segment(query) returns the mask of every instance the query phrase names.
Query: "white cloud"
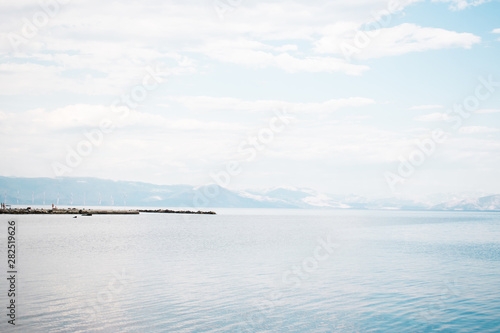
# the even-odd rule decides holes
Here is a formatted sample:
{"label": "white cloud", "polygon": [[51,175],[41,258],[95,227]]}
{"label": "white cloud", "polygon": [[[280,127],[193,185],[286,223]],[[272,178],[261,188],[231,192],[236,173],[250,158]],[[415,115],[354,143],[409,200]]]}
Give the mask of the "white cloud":
{"label": "white cloud", "polygon": [[275,47],[275,50],[279,52],[285,52],[294,51],[298,51],[298,46],[293,44],[286,44],[288,45],[278,46],[280,47]]}
{"label": "white cloud", "polygon": [[279,109],[283,109],[292,112],[306,113],[313,112],[329,112],[338,110],[343,108],[364,106],[376,103],[373,99],[358,97],[334,99],[318,103],[296,103],[274,100],[267,100],[247,101],[235,98],[221,98],[205,96],[179,96],[177,97],[167,97],[167,100],[176,102],[187,108],[194,110],[201,110],[205,111],[210,110],[240,110],[260,112],[266,112]]}
{"label": "white cloud", "polygon": [[480,109],[475,112],[475,113],[482,114],[499,113],[500,113],[500,109]]}
{"label": "white cloud", "polygon": [[359,75],[368,70],[369,66],[348,63],[345,59],[313,56],[299,57],[290,54],[286,52],[274,53],[271,46],[258,42],[240,39],[238,40],[225,40],[215,41],[208,43],[198,51],[203,53],[216,60],[224,62],[231,63],[259,68],[276,67],[280,68],[290,73],[301,72],[326,72],[328,73],[341,72],[351,75]]}
{"label": "white cloud", "polygon": [[[101,105],[86,105],[82,104],[53,109],[35,109],[23,112],[2,112],[0,115],[3,120],[0,129],[0,138],[8,138],[9,144],[0,145],[0,153],[16,161],[16,167],[7,164],[0,169],[0,174],[6,175],[13,174],[25,176],[54,176],[51,164],[55,162],[64,163],[69,149],[77,149],[79,143],[89,141],[90,134],[97,143],[92,145],[92,153],[85,157],[83,162],[70,176],[89,175],[114,179],[126,179],[145,170],[149,174],[163,170],[163,172],[174,169],[182,174],[181,168],[171,166],[177,163],[201,167],[209,161],[224,161],[227,155],[241,139],[242,134],[252,129],[252,124],[240,122],[193,118],[188,116],[172,117],[166,115],[145,113],[127,109],[123,107],[117,110]],[[114,127],[111,133],[96,134],[99,130],[100,122],[105,119],[109,119]],[[172,177],[171,183],[178,182]],[[198,176],[203,173],[197,169]],[[123,112],[129,112],[122,118]],[[33,164],[38,167],[33,171]]]}
{"label": "white cloud", "polygon": [[134,131],[140,130],[149,131],[200,131],[207,132],[214,131],[237,132],[248,130],[248,125],[233,122],[210,120],[204,121],[199,119],[184,117],[169,117],[165,115],[140,112],[123,107],[113,107],[97,105],[78,104],[80,105],[71,105],[51,110],[39,108],[17,113],[0,113],[0,119],[7,121],[9,125],[3,126],[0,132],[6,135],[10,135],[15,132],[46,134],[51,133],[69,133],[79,132],[83,133],[88,130],[98,129],[104,119],[110,123],[116,131],[132,129]]}
{"label": "white cloud", "polygon": [[278,159],[302,161],[323,161],[328,164],[341,166],[390,162],[396,159],[395,152],[399,152],[412,143],[409,139],[404,139],[403,134],[393,131],[380,129],[370,125],[354,123],[350,121],[333,122],[329,121],[312,124],[303,119],[299,119],[294,127],[293,131],[284,133],[283,139],[273,143],[272,150],[268,155]]}
{"label": "white cloud", "polygon": [[491,32],[493,33],[500,34],[500,28],[496,28],[498,29],[495,29]]}
{"label": "white cloud", "polygon": [[[366,1],[334,2],[323,0],[312,3],[289,1],[284,5],[278,2],[241,3],[221,21],[213,6],[201,6],[193,1],[174,2],[150,1],[147,7],[131,1],[121,2],[120,6],[91,0],[84,2],[72,2],[66,5],[45,25],[39,28],[37,34],[18,47],[19,52],[13,54],[7,33],[1,34],[0,53],[6,57],[2,60],[10,66],[16,63],[17,68],[3,79],[0,93],[7,94],[27,93],[32,94],[60,91],[88,94],[119,94],[137,76],[140,69],[158,62],[170,68],[173,75],[195,73],[200,70],[199,59],[207,57],[216,61],[258,68],[277,68],[290,73],[305,72],[344,73],[350,75],[360,75],[369,69],[367,65],[349,63],[338,49],[339,42],[349,41],[352,33],[363,24],[374,19],[374,13],[381,13],[388,8],[387,1],[380,0]],[[472,35],[406,24],[380,31],[380,35],[360,58],[378,57],[432,49],[455,47],[469,47],[478,40]],[[25,17],[29,22],[33,14],[42,8],[35,0],[4,4],[0,16],[0,30],[21,36]],[[308,48],[312,42],[319,53],[333,53],[337,56],[322,56]],[[401,3],[401,10],[415,1],[409,0]],[[21,66],[31,66],[28,77]],[[95,5],[101,9],[94,11]]]}
{"label": "white cloud", "polygon": [[28,57],[20,56],[17,61],[23,61],[23,63],[13,62],[0,63],[0,69],[3,78],[0,82],[0,94],[9,95],[25,94],[30,95],[38,95],[56,92],[70,92],[88,95],[118,95],[130,93],[131,86],[142,84],[144,77],[149,76],[153,73],[159,78],[164,80],[168,76],[185,75],[193,72],[193,67],[189,65],[189,60],[183,57],[173,60],[177,65],[166,67],[163,62],[141,63],[134,65],[125,60],[126,66],[121,67],[117,59],[93,62],[85,57],[57,54],[52,55],[34,54]]}
{"label": "white cloud", "polygon": [[420,110],[437,109],[441,109],[445,107],[441,105],[433,104],[435,105],[419,105],[410,107],[409,110]]}
{"label": "white cloud", "polygon": [[464,126],[459,129],[459,133],[464,134],[473,134],[490,133],[499,132],[500,130],[496,128],[487,127],[483,126]]}
{"label": "white cloud", "polygon": [[[97,130],[100,120],[110,117],[116,127],[112,133],[104,134],[102,144],[93,147],[92,152],[70,175],[75,176],[93,176],[115,179],[126,179],[138,174],[142,180],[155,182],[153,175],[160,174],[162,181],[169,183],[187,182],[196,184],[207,181],[208,171],[217,171],[223,162],[234,158],[239,145],[247,136],[255,136],[268,122],[253,119],[249,122],[224,120],[210,120],[212,113],[203,118],[180,117],[174,118],[167,115],[142,113],[124,108],[120,111],[130,111],[129,115],[122,120],[110,108],[100,105],[72,105],[55,109],[36,109],[18,113],[2,113],[1,117],[7,122],[0,129],[0,135],[16,145],[7,144],[0,146],[0,153],[16,161],[17,169],[11,164],[2,166],[0,173],[27,176],[54,176],[51,165],[54,161],[64,163],[69,148],[75,149],[82,140],[87,141],[86,132]],[[318,125],[315,116],[309,113],[303,113],[299,122],[294,122],[294,126],[276,135],[275,139],[263,151],[259,151],[257,159],[314,161],[327,159],[342,164],[382,161],[390,154],[391,148],[401,143],[387,131],[382,131],[373,127],[354,125],[348,122],[342,124],[325,120]],[[318,103],[315,107],[320,110],[328,108],[329,103]],[[334,107],[344,104],[335,102],[330,104]],[[32,165],[38,165],[36,172],[32,171]]]}
{"label": "white cloud", "polygon": [[[394,27],[380,29],[365,33],[359,31],[347,33],[344,27],[332,32],[315,43],[315,50],[320,53],[324,53],[343,54],[350,58],[354,58],[365,59],[400,55],[413,52],[419,52],[433,50],[455,48],[470,48],[481,41],[481,38],[470,33],[461,33],[438,28],[421,27],[415,24],[405,23]],[[361,33],[364,37],[358,40]]]}
{"label": "white cloud", "polygon": [[450,9],[455,10],[461,10],[465,9],[469,7],[477,6],[482,4],[490,2],[492,0],[433,0],[433,2],[441,2],[450,3]]}
{"label": "white cloud", "polygon": [[[447,144],[447,148],[442,152],[445,158],[453,162],[462,161],[466,163],[472,163],[475,169],[480,165],[478,164],[486,165],[490,164],[492,166],[498,165],[500,161],[500,141],[488,139],[480,139],[474,136],[459,136],[455,137],[451,137]],[[495,160],[497,161],[494,163],[488,163],[490,161]]]}
{"label": "white cloud", "polygon": [[427,122],[434,122],[445,121],[449,119],[449,115],[445,113],[432,113],[430,114],[422,115],[414,118],[414,120],[418,121]]}
{"label": "white cloud", "polygon": [[368,66],[351,64],[342,59],[323,57],[309,57],[301,59],[293,57],[286,53],[277,56],[274,61],[275,61],[277,66],[291,73],[304,71],[305,72],[325,72],[330,73],[339,72],[343,72],[349,75],[360,75],[369,68]]}
{"label": "white cloud", "polygon": [[[192,1],[169,3],[158,1],[150,1],[147,7],[130,1],[121,2],[119,6],[95,1],[73,2],[67,5],[44,26],[40,28],[37,35],[18,46],[19,52],[15,56],[39,53],[54,57],[55,65],[71,64],[80,68],[91,68],[111,74],[130,68],[158,62],[172,54],[190,53],[194,58],[207,55],[220,61],[260,67],[277,67],[289,72],[307,71],[314,72],[342,72],[356,76],[367,70],[366,66],[350,64],[339,58],[318,57],[311,54],[299,56],[288,53],[300,51],[298,44],[290,44],[290,40],[312,41],[325,24],[333,19],[362,20],[373,10],[377,10],[386,6],[385,1],[377,0],[364,5],[366,10],[360,11],[356,0],[349,4],[322,2],[313,5],[296,1],[287,2],[286,6],[280,3],[244,3],[235,11],[228,14],[225,20],[218,19],[214,6],[202,6]],[[0,16],[4,30],[22,36],[22,19],[19,4],[4,4]],[[30,8],[30,14],[25,16],[29,22],[33,12],[42,10],[36,1],[27,1],[23,9]],[[12,54],[7,35],[3,34],[0,52],[6,55]],[[277,41],[282,46],[274,46],[267,41]],[[99,5],[100,11],[96,12],[94,7]]]}
{"label": "white cloud", "polygon": [[[359,75],[369,68],[364,65],[347,63],[342,57],[321,57],[308,50],[308,45],[318,37],[329,23],[337,21],[362,23],[370,19],[373,12],[380,12],[388,7],[386,0],[335,2],[323,0],[310,3],[299,1],[289,1],[285,4],[278,2],[243,2],[233,11],[229,11],[223,20],[219,20],[213,1],[203,7],[196,1],[168,2],[154,0],[148,2],[148,6],[130,1],[124,1],[118,6],[93,0],[82,2],[72,2],[62,6],[46,25],[40,27],[35,35],[17,47],[19,52],[14,53],[9,41],[9,34],[23,35],[23,20],[31,21],[34,13],[44,11],[37,1],[24,0],[13,3],[2,3],[0,14],[0,31],[4,31],[0,37],[0,53],[15,60],[22,58],[26,61],[41,64],[40,59],[54,67],[68,69],[84,69],[100,71],[104,74],[100,79],[88,77],[86,83],[72,84],[64,80],[48,80],[44,87],[35,87],[32,79],[31,85],[36,88],[77,92],[98,91],[105,93],[116,93],[115,87],[132,76],[135,68],[162,62],[190,55],[189,64],[178,59],[176,66],[189,67],[191,73],[199,69],[196,60],[207,56],[218,61],[263,68],[275,67],[291,73],[308,72],[345,73],[349,75]],[[17,82],[23,82],[25,77],[12,77]],[[405,1],[403,8],[413,1]],[[95,11],[96,5],[101,10]]]}

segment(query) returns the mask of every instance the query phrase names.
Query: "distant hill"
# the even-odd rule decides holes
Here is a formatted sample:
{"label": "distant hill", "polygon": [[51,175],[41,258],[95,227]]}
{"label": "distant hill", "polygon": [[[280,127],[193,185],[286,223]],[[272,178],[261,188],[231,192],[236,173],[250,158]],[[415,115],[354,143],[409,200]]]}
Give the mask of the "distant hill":
{"label": "distant hill", "polygon": [[257,200],[249,196],[228,190],[217,185],[210,185],[198,187],[187,185],[160,185],[138,182],[105,180],[94,178],[63,178],[59,179],[45,178],[30,178],[0,177],[0,198],[3,203],[5,194],[7,204],[32,205],[49,205],[53,204],[64,206],[130,206],[173,207],[228,207],[251,208],[299,208],[295,205],[284,202],[265,201]]}
{"label": "distant hill", "polygon": [[455,200],[443,203],[432,207],[432,209],[437,210],[450,210],[483,211],[493,211],[500,210],[500,195],[492,195],[476,198],[460,200]]}
{"label": "distant hill", "polygon": [[261,208],[295,208],[366,209],[417,210],[449,210],[490,211],[500,210],[500,195],[481,196],[464,199],[460,196],[443,194],[437,197],[446,199],[440,203],[434,198],[418,201],[395,197],[370,199],[354,195],[345,196],[320,193],[312,189],[289,187],[280,187],[264,190],[232,191],[216,185],[208,185],[195,187],[190,185],[157,185],[148,183],[127,181],[116,181],[93,178],[32,178],[0,177],[0,201],[6,200],[7,204],[18,204],[23,206],[56,204],[62,206],[100,206],[161,207],[196,207]]}

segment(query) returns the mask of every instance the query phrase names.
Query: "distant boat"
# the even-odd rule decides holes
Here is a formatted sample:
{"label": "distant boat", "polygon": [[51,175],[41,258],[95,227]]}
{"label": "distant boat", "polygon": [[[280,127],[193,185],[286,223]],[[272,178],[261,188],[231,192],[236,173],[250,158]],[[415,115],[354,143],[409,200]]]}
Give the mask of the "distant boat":
{"label": "distant boat", "polygon": [[77,216],[72,217],[75,218],[77,218]]}
{"label": "distant boat", "polygon": [[83,214],[81,215],[83,216],[92,216],[92,213],[85,213]]}

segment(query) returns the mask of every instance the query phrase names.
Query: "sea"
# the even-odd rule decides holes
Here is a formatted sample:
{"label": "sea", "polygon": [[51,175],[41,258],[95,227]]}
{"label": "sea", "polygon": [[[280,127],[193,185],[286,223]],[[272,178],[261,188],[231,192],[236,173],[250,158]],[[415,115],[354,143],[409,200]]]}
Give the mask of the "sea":
{"label": "sea", "polygon": [[[0,258],[2,267],[0,289],[0,332],[500,332],[500,212],[424,212],[402,211],[248,209],[214,209],[218,215],[161,214],[72,216],[68,215],[0,215]],[[16,240],[15,326],[8,323],[9,289],[6,242],[8,221],[16,221]]]}

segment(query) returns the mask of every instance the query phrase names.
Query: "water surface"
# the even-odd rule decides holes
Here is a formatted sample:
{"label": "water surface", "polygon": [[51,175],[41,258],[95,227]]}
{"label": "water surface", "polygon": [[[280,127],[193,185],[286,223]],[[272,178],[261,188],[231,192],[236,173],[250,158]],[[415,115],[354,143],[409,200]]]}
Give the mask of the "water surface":
{"label": "water surface", "polygon": [[[23,215],[14,217],[18,225],[18,317],[15,331],[24,332],[239,332],[429,332],[500,332],[500,213],[440,212],[267,210],[218,210],[218,215],[145,214],[130,216],[95,215],[90,217]],[[2,239],[5,239],[8,216],[2,215]],[[11,330],[3,313],[0,332]],[[1,256],[6,259],[5,246],[1,246]],[[2,304],[7,302],[2,291]]]}

